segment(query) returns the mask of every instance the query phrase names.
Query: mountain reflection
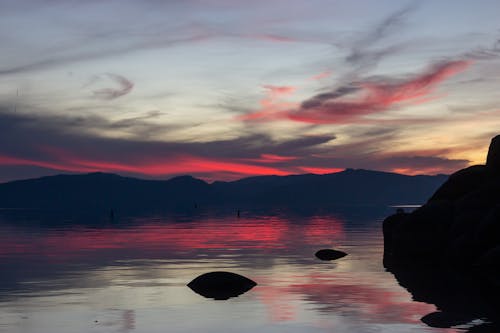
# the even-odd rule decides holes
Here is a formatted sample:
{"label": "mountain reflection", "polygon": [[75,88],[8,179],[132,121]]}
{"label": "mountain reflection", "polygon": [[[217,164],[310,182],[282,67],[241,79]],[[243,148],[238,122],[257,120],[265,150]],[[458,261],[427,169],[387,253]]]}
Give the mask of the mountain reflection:
{"label": "mountain reflection", "polygon": [[[213,325],[223,332],[233,331],[226,321],[228,317],[249,318],[238,322],[243,331],[253,331],[284,322],[298,332],[366,332],[383,331],[404,332],[416,329],[427,331],[420,318],[437,310],[431,298],[419,302],[412,301],[408,292],[397,284],[392,275],[384,270],[382,263],[383,250],[380,223],[386,212],[370,212],[351,211],[333,213],[293,214],[287,213],[251,214],[247,212],[238,219],[234,214],[172,217],[132,217],[99,226],[95,223],[37,223],[36,219],[0,217],[0,264],[2,268],[2,283],[0,287],[0,310],[7,314],[6,332],[29,332],[28,325],[46,325],[38,331],[53,331],[51,323],[60,321],[62,311],[68,311],[75,317],[84,315],[91,320],[76,327],[72,320],[70,332],[86,332],[106,327],[111,331],[160,332],[167,324],[173,332],[186,332]],[[231,271],[245,276],[257,282],[257,286],[239,297],[222,302],[207,300],[192,292],[185,284],[203,273],[219,270]],[[323,262],[313,256],[318,249],[332,247],[346,251],[350,255],[333,262]],[[31,319],[33,312],[43,314],[43,319]],[[196,321],[191,320],[193,312],[199,314]]]}

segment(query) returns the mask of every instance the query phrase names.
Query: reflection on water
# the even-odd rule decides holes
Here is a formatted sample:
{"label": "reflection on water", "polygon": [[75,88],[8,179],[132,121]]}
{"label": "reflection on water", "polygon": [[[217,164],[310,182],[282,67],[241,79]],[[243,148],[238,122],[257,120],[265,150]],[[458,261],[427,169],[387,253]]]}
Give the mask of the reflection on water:
{"label": "reflection on water", "polygon": [[[122,218],[112,223],[62,223],[54,220],[52,224],[38,223],[41,218],[34,214],[0,215],[0,264],[1,268],[0,303],[0,332],[47,333],[66,332],[254,332],[258,330],[266,332],[455,332],[449,329],[430,328],[419,319],[437,310],[434,305],[423,302],[412,301],[410,293],[399,285],[392,274],[383,270],[381,221],[387,211],[355,212],[297,214],[283,213],[255,214],[243,211],[240,217],[216,214],[200,214],[196,216],[144,217]],[[243,295],[224,301],[207,300],[191,290],[185,285],[199,274],[221,270],[235,272],[256,281],[258,285]],[[317,249],[331,247],[347,252],[348,256],[332,262],[323,262],[313,256]]]}
{"label": "reflection on water", "polygon": [[435,304],[438,311],[426,314],[421,320],[429,326],[440,328],[456,326],[461,326],[469,332],[500,332],[500,296],[498,287],[485,281],[480,272],[462,271],[464,272],[450,271],[440,267],[424,267],[416,265],[406,267],[391,267],[391,270],[400,284],[410,291],[414,300],[428,303]]}

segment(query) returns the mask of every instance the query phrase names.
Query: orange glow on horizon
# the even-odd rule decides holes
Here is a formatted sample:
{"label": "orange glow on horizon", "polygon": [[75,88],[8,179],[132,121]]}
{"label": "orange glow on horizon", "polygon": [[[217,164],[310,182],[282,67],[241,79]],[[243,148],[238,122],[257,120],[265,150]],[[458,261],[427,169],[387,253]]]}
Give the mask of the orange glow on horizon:
{"label": "orange glow on horizon", "polygon": [[304,172],[321,175],[321,174],[325,174],[336,173],[341,172],[345,170],[344,168],[329,168],[311,167],[300,167],[300,169],[304,171]]}

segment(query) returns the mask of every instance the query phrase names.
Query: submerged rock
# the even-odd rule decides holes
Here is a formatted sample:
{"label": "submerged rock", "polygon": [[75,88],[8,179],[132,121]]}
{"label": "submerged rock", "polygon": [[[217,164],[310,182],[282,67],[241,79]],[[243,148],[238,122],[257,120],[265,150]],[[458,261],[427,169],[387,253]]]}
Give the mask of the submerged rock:
{"label": "submerged rock", "polygon": [[191,281],[187,286],[197,293],[207,298],[211,298],[217,300],[226,300],[232,297],[236,297],[248,291],[258,284],[254,281],[236,273],[221,271],[216,271],[203,274]]}
{"label": "submerged rock", "polygon": [[325,261],[329,261],[338,259],[347,256],[347,253],[338,250],[328,249],[321,249],[315,253],[315,256],[320,259]]}

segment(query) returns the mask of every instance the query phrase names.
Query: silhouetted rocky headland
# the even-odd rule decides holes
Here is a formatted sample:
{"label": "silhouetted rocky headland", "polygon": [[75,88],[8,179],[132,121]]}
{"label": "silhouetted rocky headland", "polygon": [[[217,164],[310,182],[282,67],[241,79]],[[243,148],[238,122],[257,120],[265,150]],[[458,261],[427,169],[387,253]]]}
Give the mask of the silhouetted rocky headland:
{"label": "silhouetted rocky headland", "polygon": [[[393,273],[400,284],[411,292],[415,300],[435,304],[438,310],[421,318],[423,322],[432,327],[449,327],[468,323],[470,328],[468,332],[497,331],[500,327],[500,231],[500,135],[492,139],[489,149],[486,164],[473,166],[456,172],[432,195],[428,202],[411,213],[399,212],[386,218],[383,223],[384,241],[384,266]],[[481,324],[470,324],[477,319],[484,320]]]}
{"label": "silhouetted rocky headland", "polygon": [[411,213],[401,213],[390,216],[383,222],[384,240],[384,258],[387,266],[392,266],[417,261],[437,263],[447,266],[474,267],[484,270],[500,271],[500,135],[492,139],[489,149],[486,165],[478,165],[469,167],[452,174],[449,178],[432,196],[426,204]]}

